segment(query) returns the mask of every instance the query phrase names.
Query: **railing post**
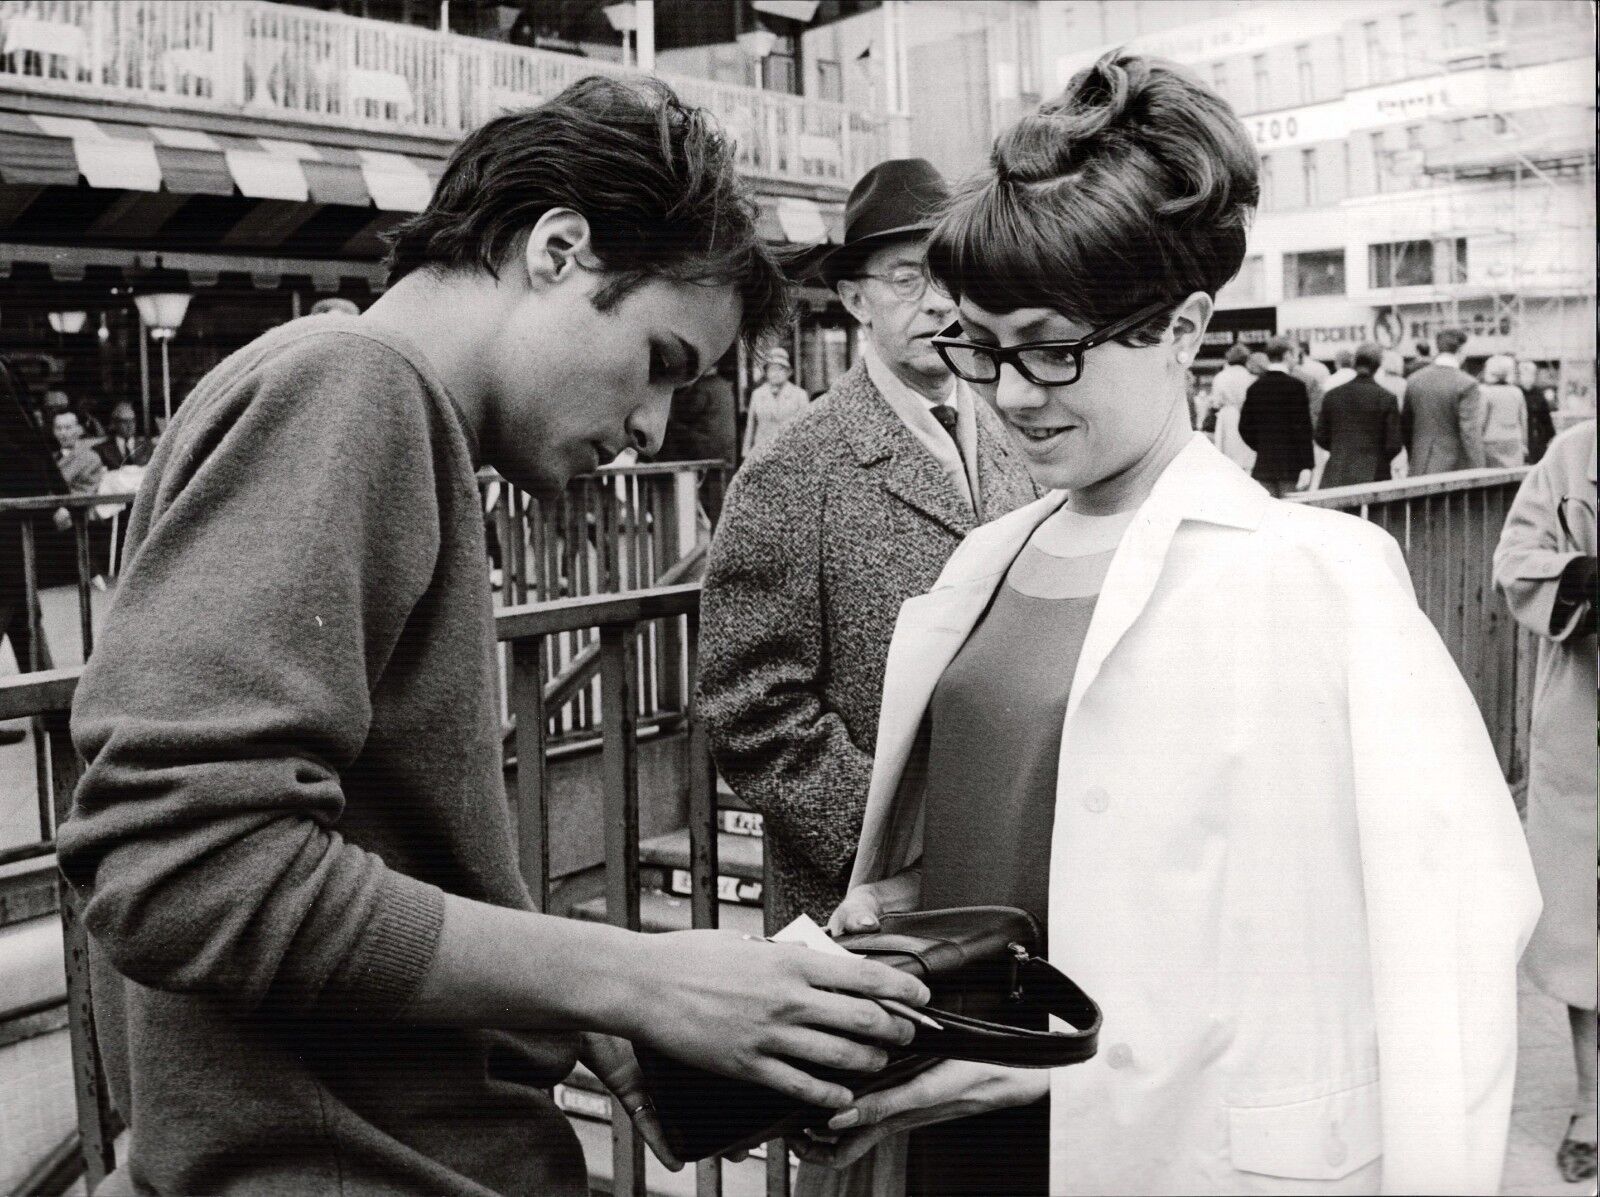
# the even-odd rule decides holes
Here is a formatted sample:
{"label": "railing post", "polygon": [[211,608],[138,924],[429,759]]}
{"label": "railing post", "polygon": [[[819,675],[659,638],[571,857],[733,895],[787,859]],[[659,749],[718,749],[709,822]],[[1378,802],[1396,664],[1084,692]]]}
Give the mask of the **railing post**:
{"label": "railing post", "polygon": [[[68,1023],[73,1067],[76,1113],[88,1191],[92,1192],[115,1167],[115,1120],[96,1036],[92,999],[89,942],[75,893],[62,875],[57,874],[58,896],[62,924],[68,1003]],[[67,713],[57,711],[44,716],[37,723],[47,730],[57,824],[66,817],[82,766],[69,737]]]}
{"label": "railing post", "polygon": [[93,647],[91,568],[88,527],[89,509],[80,507],[70,510],[75,543],[77,588],[83,661],[87,662]]}
{"label": "railing post", "polygon": [[[603,626],[601,630],[602,715],[607,909],[610,922],[636,931],[640,928],[638,764],[636,734],[636,623]],[[613,1153],[612,1194],[642,1197],[646,1194],[643,1142],[633,1132],[629,1115],[614,1098],[612,1102]]]}
{"label": "railing post", "polygon": [[513,813],[522,875],[536,906],[542,912],[549,909],[550,883],[550,855],[546,734],[547,726],[543,697],[546,668],[546,639],[543,635],[511,643],[512,708],[516,719],[517,782]]}

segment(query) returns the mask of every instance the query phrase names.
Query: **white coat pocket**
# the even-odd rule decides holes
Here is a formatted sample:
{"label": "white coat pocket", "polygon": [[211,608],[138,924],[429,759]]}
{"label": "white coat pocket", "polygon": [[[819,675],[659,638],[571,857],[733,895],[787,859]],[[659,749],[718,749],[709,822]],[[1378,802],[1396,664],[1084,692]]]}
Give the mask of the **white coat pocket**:
{"label": "white coat pocket", "polygon": [[1382,1152],[1380,1092],[1377,1079],[1307,1100],[1266,1106],[1231,1106],[1227,1107],[1231,1163],[1239,1171],[1279,1177],[1318,1180],[1337,1180],[1375,1160]]}

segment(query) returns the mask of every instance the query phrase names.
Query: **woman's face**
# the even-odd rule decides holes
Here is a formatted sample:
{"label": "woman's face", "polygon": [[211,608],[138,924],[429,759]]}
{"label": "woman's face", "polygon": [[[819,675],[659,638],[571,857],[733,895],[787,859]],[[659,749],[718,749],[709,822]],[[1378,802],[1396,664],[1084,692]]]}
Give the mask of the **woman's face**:
{"label": "woman's face", "polygon": [[[1149,347],[1130,347],[1112,342],[1084,350],[1081,375],[1072,385],[1047,387],[1031,383],[1009,364],[1003,367],[997,383],[971,385],[999,414],[1037,482],[1046,487],[1092,492],[1095,487],[1126,474],[1180,436],[1185,444],[1189,433],[1185,378],[1210,312],[1210,298],[1199,294],[1181,305],[1162,341]],[[991,313],[964,298],[958,309],[963,339],[1004,347],[1032,341],[1081,339],[1096,331],[1047,308],[1027,308],[1003,314]]]}

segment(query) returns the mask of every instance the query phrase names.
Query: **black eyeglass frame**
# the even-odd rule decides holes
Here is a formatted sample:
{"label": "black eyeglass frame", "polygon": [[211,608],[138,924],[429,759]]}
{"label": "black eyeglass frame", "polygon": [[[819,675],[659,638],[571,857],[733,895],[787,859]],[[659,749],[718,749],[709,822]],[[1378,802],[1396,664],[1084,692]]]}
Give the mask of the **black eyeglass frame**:
{"label": "black eyeglass frame", "polygon": [[[951,334],[959,328],[959,320],[929,339],[950,371],[962,380],[978,385],[992,385],[999,382],[1002,367],[1009,362],[1024,379],[1036,386],[1057,387],[1072,385],[1083,377],[1083,354],[1088,350],[1110,341],[1149,320],[1175,301],[1164,298],[1146,305],[1128,316],[1076,340],[1045,340],[1022,343],[1008,347],[992,346],[964,340]],[[1035,376],[1020,359],[1023,353],[1041,349],[1067,351],[1073,355],[1075,370],[1072,378],[1064,381],[1046,381]],[[972,351],[986,358],[993,367],[992,376],[975,378],[956,367],[948,351],[954,349]]]}

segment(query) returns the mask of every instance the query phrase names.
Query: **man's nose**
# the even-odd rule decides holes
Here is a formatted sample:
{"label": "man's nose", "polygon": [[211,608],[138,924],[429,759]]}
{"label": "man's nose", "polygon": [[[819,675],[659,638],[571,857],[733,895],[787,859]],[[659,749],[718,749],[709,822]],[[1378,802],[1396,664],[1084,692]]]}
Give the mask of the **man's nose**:
{"label": "man's nose", "polygon": [[663,441],[671,407],[672,393],[671,389],[664,389],[660,395],[654,395],[631,414],[625,424],[631,446],[644,458],[653,457],[659,450]]}

